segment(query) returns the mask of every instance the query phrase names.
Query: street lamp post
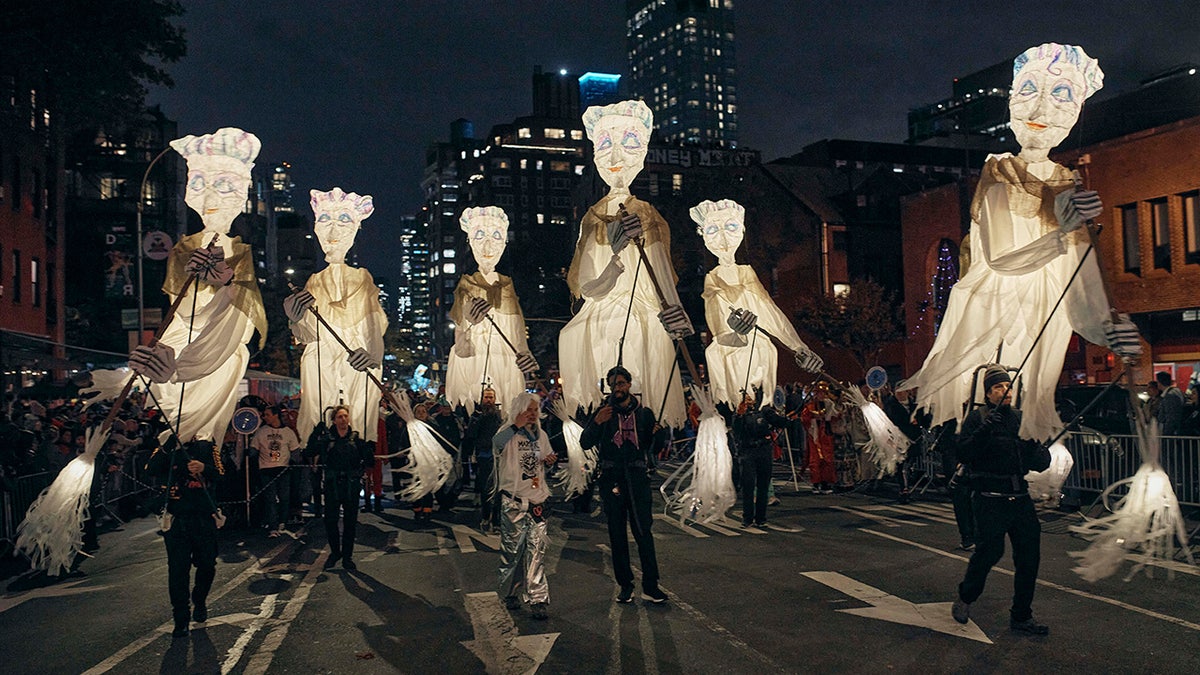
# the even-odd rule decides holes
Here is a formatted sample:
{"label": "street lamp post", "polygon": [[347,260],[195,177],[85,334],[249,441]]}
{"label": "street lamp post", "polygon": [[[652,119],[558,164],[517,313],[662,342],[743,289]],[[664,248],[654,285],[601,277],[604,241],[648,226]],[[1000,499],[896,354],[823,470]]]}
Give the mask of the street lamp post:
{"label": "street lamp post", "polygon": [[137,250],[138,304],[138,327],[137,344],[141,346],[144,333],[144,287],[143,264],[144,255],[143,230],[144,193],[149,174],[153,167],[171,148],[167,146],[154,157],[145,170],[138,192],[136,206],[136,226],[135,245]]}

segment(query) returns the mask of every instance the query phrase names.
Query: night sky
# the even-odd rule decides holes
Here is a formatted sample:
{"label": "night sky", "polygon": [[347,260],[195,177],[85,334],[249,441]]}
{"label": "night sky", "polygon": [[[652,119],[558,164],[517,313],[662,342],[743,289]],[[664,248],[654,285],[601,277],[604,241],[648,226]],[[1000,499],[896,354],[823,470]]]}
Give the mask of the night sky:
{"label": "night sky", "polygon": [[[449,123],[460,116],[472,120],[480,137],[494,125],[531,113],[531,77],[534,67],[626,74],[624,0],[505,1],[501,0],[402,0],[395,2],[305,0],[237,2],[184,0],[188,56],[169,67],[177,86],[153,91],[148,102],[162,104],[166,116],[178,120],[181,135],[235,125],[258,135],[264,146],[258,162],[291,161],[303,209],[309,189],[338,187],[374,196],[376,211],[359,236],[360,260],[378,276],[389,274],[385,234],[395,219],[418,210],[425,149],[430,142],[449,139]],[[765,161],[792,154],[808,144],[827,138],[903,142],[907,110],[950,96],[952,79],[985,68],[1044,41],[1078,44],[1099,61],[1107,77],[1098,98],[1128,90],[1144,77],[1185,61],[1200,62],[1200,11],[1189,1],[1008,3],[736,0],[736,30],[740,145],[761,150]]]}

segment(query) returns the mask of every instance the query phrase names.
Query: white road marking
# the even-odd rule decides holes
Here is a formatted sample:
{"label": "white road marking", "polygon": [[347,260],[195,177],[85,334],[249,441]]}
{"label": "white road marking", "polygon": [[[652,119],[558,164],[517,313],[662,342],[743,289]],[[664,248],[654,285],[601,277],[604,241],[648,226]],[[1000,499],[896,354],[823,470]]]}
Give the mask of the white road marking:
{"label": "white road marking", "polygon": [[815,571],[802,573],[806,577],[872,605],[868,608],[839,609],[835,611],[896,623],[921,627],[954,636],[991,644],[993,643],[972,620],[965,625],[959,624],[952,618],[950,610],[952,603],[948,602],[916,604],[892,595],[836,572]]}
{"label": "white road marking", "polygon": [[793,533],[797,533],[805,531],[805,528],[801,527],[792,528],[779,525],[773,522],[769,522],[764,526],[768,529],[782,532]]}
{"label": "white road marking", "polygon": [[499,534],[484,534],[474,529],[464,525],[448,523],[435,520],[434,522],[451,530],[457,545],[461,553],[477,553],[473,541],[477,541],[497,552],[501,549]]}
{"label": "white road marking", "polygon": [[710,535],[700,532],[689,526],[681,523],[678,518],[675,518],[662,513],[654,513],[654,519],[671,525],[696,538],[708,538]]}
{"label": "white road marking", "polygon": [[[163,632],[170,632],[173,626],[173,621],[168,621],[151,630],[127,645],[100,663],[84,672],[83,675],[99,675],[107,672],[120,664],[126,659],[156,640]],[[263,561],[271,561],[288,546],[289,542],[280,543],[265,556],[249,566],[217,590],[209,595],[208,601],[210,605],[243,583],[252,576],[263,571]]]}
{"label": "white road marking", "polygon": [[260,675],[267,672],[275,653],[281,645],[289,630],[291,622],[295,620],[309,597],[312,588],[323,571],[329,553],[328,549],[323,549],[307,571],[299,586],[285,605],[278,619],[278,625],[266,636],[256,652],[251,658],[244,673],[249,674]]}
{"label": "white road marking", "polygon": [[521,636],[511,616],[495,591],[465,594],[465,605],[470,615],[474,633],[474,640],[461,642],[485,664],[486,673],[498,675],[507,675],[521,673],[534,674],[546,658],[560,633],[551,633]]}
{"label": "white road marking", "polygon": [[[1038,579],[1036,584],[1118,607],[1187,628],[1196,631],[1200,631],[1200,625],[1183,619],[1140,607],[1088,592],[1044,580]],[[968,558],[915,542],[865,528],[858,528],[862,532],[918,548],[945,557],[967,562]],[[1014,576],[1014,572],[999,566],[994,566],[992,570],[1006,575]]]}
{"label": "white road marking", "polygon": [[841,506],[834,505],[830,505],[825,507],[827,508],[844,511],[871,520],[888,527],[898,527],[904,525],[918,526],[925,527],[927,523],[916,521],[903,521],[859,510]]}
{"label": "white road marking", "polygon": [[227,675],[239,662],[247,646],[254,636],[263,626],[267,620],[273,615],[278,594],[269,594],[263,598],[259,613],[249,624],[226,653],[226,658],[222,665],[221,670],[222,675]]}
{"label": "white road marking", "polygon": [[917,515],[943,524],[956,524],[955,520],[949,519],[942,515],[929,512],[918,507],[898,505],[867,505],[858,507],[863,510],[872,512],[885,511],[891,511],[913,515]]}
{"label": "white road marking", "polygon": [[8,594],[0,596],[0,614],[27,601],[44,598],[65,597],[96,591],[106,590],[110,586],[78,587],[89,579],[84,578],[65,583]]}

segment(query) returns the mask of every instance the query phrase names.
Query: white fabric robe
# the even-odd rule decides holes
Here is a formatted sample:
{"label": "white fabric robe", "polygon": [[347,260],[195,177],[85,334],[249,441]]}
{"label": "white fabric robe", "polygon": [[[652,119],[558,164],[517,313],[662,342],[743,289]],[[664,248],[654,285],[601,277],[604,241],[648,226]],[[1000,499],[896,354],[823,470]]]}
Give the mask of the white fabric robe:
{"label": "white fabric robe", "polygon": [[705,351],[711,392],[715,402],[725,402],[735,410],[740,403],[749,368],[749,391],[758,386],[763,392],[761,406],[771,404],[777,380],[778,353],[770,338],[755,331],[745,336],[739,335],[730,328],[727,321],[731,308],[745,308],[758,316],[758,325],[778,338],[791,351],[807,350],[791,323],[771,298],[750,265],[717,266],[706,275],[704,293],[706,321],[714,339]]}
{"label": "white fabric robe", "polygon": [[[587,408],[600,404],[604,397],[599,384],[610,368],[617,365],[619,347],[632,291],[633,299],[623,353],[623,364],[633,376],[631,391],[640,393],[641,403],[657,413],[668,393],[661,423],[681,428],[687,419],[679,369],[668,379],[675,357],[675,344],[658,318],[661,307],[648,273],[644,268],[638,273],[639,254],[636,246],[630,242],[618,255],[625,271],[614,279],[600,277],[614,253],[607,240],[604,222],[615,217],[603,215],[611,198],[607,196],[590,209],[584,217],[569,279],[573,295],[585,297],[583,305],[561,332],[559,339],[559,362],[565,403],[572,412],[578,405]],[[641,217],[647,235],[646,254],[668,303],[679,303],[669,251],[669,230],[661,216],[650,204],[628,197],[627,208]]]}
{"label": "white fabric robe", "polygon": [[[341,403],[349,408],[352,428],[359,432],[361,439],[372,442],[376,440],[381,392],[368,378],[366,373],[355,370],[348,362],[348,353],[324,327],[320,326],[311,312],[307,312],[301,322],[290,322],[289,327],[298,341],[306,344],[301,361],[301,406],[297,420],[297,429],[302,442],[306,442],[313,429],[321,420],[322,409]],[[363,347],[376,363],[382,363],[383,337],[389,323],[379,303],[379,290],[367,269],[350,267],[342,263],[333,263],[308,279],[305,287],[315,298],[317,311],[352,349]],[[381,374],[381,366],[369,370],[378,378]]]}
{"label": "white fabric robe", "polygon": [[[170,382],[152,385],[151,390],[165,417],[173,425],[178,424],[178,435],[183,442],[194,440],[210,440],[220,443],[231,420],[238,398],[238,386],[246,371],[249,355],[246,345],[254,333],[256,320],[261,321],[260,332],[265,335],[265,314],[254,276],[250,247],[233,238],[221,236],[219,242],[225,252],[226,260],[235,271],[234,281],[228,286],[218,287],[202,282],[188,285],[186,294],[160,340],[175,350],[177,370]],[[182,286],[179,280],[188,278],[184,266],[193,251],[212,240],[212,232],[201,232],[183,238],[172,251],[164,290]]]}
{"label": "white fabric robe", "polygon": [[455,292],[455,300],[451,310],[451,318],[455,323],[455,346],[450,353],[447,366],[446,387],[447,400],[453,405],[463,405],[470,414],[480,398],[485,380],[495,391],[499,405],[506,408],[525,388],[526,378],[516,364],[516,356],[487,319],[472,326],[465,315],[469,298],[479,297],[489,301],[493,308],[490,314],[503,333],[520,353],[528,351],[525,320],[510,277],[497,274],[496,283],[488,283],[481,272],[461,277]]}
{"label": "white fabric robe", "polygon": [[[1067,236],[1047,222],[1046,212],[1052,212],[1052,195],[1072,187],[1065,169],[1054,164],[1059,174],[1056,186],[1046,186],[1039,214],[1021,215],[1010,205],[1009,186],[1000,181],[984,187],[971,227],[970,268],[952,289],[939,334],[921,369],[897,388],[918,388],[917,406],[929,409],[935,425],[953,419],[962,421],[976,367],[996,360],[997,349],[1003,344],[1001,363],[1012,368],[1019,366],[1044,323],[1049,319],[1046,330],[1021,373],[1020,406],[1024,413],[1019,434],[1026,439],[1046,440],[1063,427],[1054,406],[1054,396],[1073,329],[1094,344],[1105,344],[1103,325],[1110,312],[1094,251],[1089,255],[1058,310],[1049,315],[1086,249],[1086,233]],[[985,173],[1012,156],[1007,153],[989,157]]]}

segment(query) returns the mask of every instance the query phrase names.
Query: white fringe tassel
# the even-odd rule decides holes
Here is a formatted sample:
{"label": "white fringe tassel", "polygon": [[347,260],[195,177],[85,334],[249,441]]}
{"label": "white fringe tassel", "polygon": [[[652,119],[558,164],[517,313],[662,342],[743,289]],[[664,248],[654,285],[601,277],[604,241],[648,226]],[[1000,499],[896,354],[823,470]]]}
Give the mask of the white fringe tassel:
{"label": "white fringe tassel", "polygon": [[852,403],[860,408],[869,433],[870,439],[864,448],[865,454],[878,468],[878,477],[891,476],[904,460],[911,441],[887,416],[878,405],[866,399],[858,388],[852,386],[847,388],[846,392]]}
{"label": "white fringe tassel", "polygon": [[1061,489],[1073,467],[1074,461],[1068,449],[1060,442],[1056,442],[1048,448],[1052,459],[1050,465],[1046,470],[1038,472],[1031,471],[1026,474],[1025,478],[1029,487],[1028,492],[1033,500],[1055,508],[1061,499]]}
{"label": "white fringe tassel", "polygon": [[1116,489],[1127,485],[1128,492],[1113,503],[1112,514],[1071,528],[1075,532],[1093,541],[1085,551],[1068,553],[1080,561],[1074,571],[1086,580],[1095,582],[1116,573],[1128,555],[1140,550],[1140,554],[1129,555],[1135,563],[1123,580],[1128,581],[1144,568],[1151,577],[1151,568],[1146,565],[1155,560],[1171,561],[1174,557],[1176,540],[1184,543],[1183,550],[1189,563],[1195,564],[1187,544],[1188,537],[1177,499],[1168,477],[1159,464],[1160,441],[1157,423],[1146,423],[1139,414],[1137,418],[1138,441],[1143,463],[1134,476],[1119,481],[1107,487],[1102,497],[1106,502]]}
{"label": "white fringe tassel", "polygon": [[95,466],[95,458],[109,436],[109,430],[88,429],[85,452],[71,460],[68,464],[30,506],[23,521],[17,528],[16,549],[28,555],[32,568],[54,575],[68,572],[82,546],[82,530],[88,511]]}
{"label": "white fringe tassel", "polygon": [[686,472],[676,471],[669,482],[691,480],[684,488],[676,489],[668,496],[666,483],[661,490],[668,501],[667,509],[678,509],[681,522],[690,519],[704,524],[722,519],[725,513],[736,501],[736,494],[732,481],[732,461],[725,424],[708,393],[697,387],[692,387],[693,397],[701,410],[700,424],[697,432],[691,470]]}
{"label": "white fringe tassel", "polygon": [[397,412],[405,423],[408,432],[410,443],[409,462],[403,469],[412,476],[411,482],[401,494],[402,500],[415,501],[438,490],[449,477],[454,465],[452,456],[446,452],[436,438],[435,433],[427,423],[414,417],[406,394],[395,396],[398,404]]}
{"label": "white fringe tassel", "polygon": [[583,430],[580,424],[573,420],[567,412],[565,402],[560,398],[551,405],[552,413],[561,420],[563,436],[567,450],[568,464],[566,469],[557,480],[556,486],[564,490],[568,499],[584,492],[589,484],[597,463],[597,451],[593,449],[583,449],[580,439]]}

